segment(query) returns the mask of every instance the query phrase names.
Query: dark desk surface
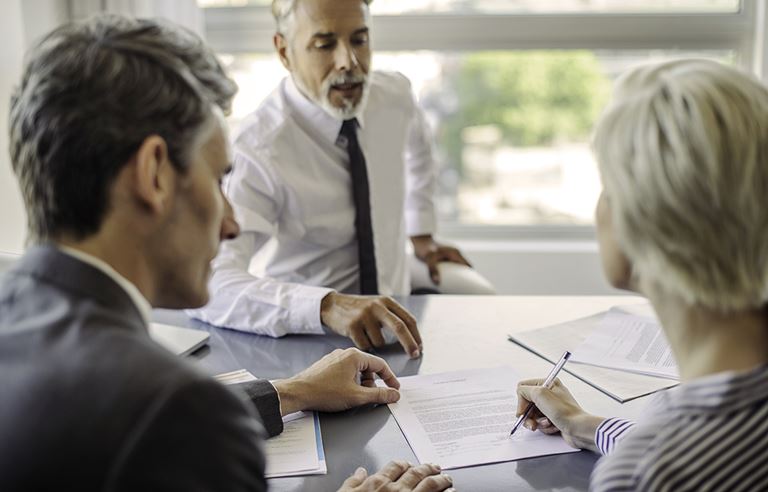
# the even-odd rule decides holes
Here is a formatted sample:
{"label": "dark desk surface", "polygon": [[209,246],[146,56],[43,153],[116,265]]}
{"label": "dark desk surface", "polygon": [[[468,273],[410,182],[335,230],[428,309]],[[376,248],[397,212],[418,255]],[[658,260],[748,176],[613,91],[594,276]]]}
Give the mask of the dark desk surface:
{"label": "dark desk surface", "polygon": [[[410,360],[396,345],[377,353],[386,359],[398,376],[433,373],[472,368],[510,366],[523,378],[545,376],[552,366],[506,339],[507,334],[579,318],[605,310],[613,305],[640,302],[638,298],[630,297],[415,296],[399,299],[417,318],[424,343],[424,354],[419,360]],[[269,482],[273,491],[334,491],[360,465],[373,472],[393,459],[417,460],[386,406],[361,408],[338,414],[321,414],[321,424],[328,469],[328,475],[274,479]],[[155,321],[207,330],[211,334],[210,344],[193,355],[208,372],[215,374],[244,368],[261,378],[276,379],[293,375],[334,349],[352,346],[348,339],[336,336],[289,336],[277,339],[212,327],[188,318],[180,312],[158,310],[154,315]],[[597,456],[588,452],[570,454],[453,470],[448,472],[454,479],[455,487],[461,491],[587,490],[589,477]],[[595,414],[635,417],[644,404],[644,398],[622,405],[565,373],[561,378],[584,407]]]}

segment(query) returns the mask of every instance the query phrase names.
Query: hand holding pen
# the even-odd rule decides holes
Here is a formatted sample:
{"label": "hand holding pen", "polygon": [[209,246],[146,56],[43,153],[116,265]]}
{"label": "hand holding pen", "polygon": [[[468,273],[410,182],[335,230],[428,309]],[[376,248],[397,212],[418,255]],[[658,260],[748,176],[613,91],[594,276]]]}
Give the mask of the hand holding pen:
{"label": "hand holding pen", "polygon": [[597,452],[595,441],[596,428],[606,419],[587,412],[581,407],[570,392],[557,378],[557,374],[571,354],[566,353],[552,371],[547,379],[533,379],[520,381],[517,388],[518,400],[518,412],[522,415],[516,428],[527,420],[531,423],[530,430],[538,430],[545,434],[556,434],[561,433],[565,441],[574,448],[587,449]]}
{"label": "hand holding pen", "polygon": [[[558,374],[565,364],[572,356],[571,352],[566,351],[556,365],[552,369],[542,385],[542,387],[550,389]],[[530,401],[525,410],[518,418],[513,426],[509,435],[512,436],[529,415],[534,407],[534,403]]]}

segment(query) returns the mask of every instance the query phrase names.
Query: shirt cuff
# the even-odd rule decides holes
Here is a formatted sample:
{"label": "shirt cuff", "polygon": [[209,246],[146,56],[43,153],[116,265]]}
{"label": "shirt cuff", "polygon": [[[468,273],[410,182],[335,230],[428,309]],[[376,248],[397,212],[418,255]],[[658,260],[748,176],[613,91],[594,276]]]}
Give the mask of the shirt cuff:
{"label": "shirt cuff", "polygon": [[631,430],[635,426],[635,422],[628,420],[617,418],[608,418],[601,423],[598,427],[595,434],[595,443],[597,448],[602,455],[609,455],[614,449],[616,443],[622,440]]}
{"label": "shirt cuff", "polygon": [[334,292],[334,289],[321,287],[305,286],[301,286],[293,295],[294,299],[300,298],[303,302],[294,304],[295,307],[301,306],[300,308],[289,311],[290,323],[292,333],[311,334],[321,335],[325,334],[321,318],[321,307],[322,301],[329,293]]}
{"label": "shirt cuff", "polygon": [[405,213],[405,218],[406,232],[408,236],[414,236],[432,234],[436,234],[436,218],[434,210],[429,211],[425,210],[407,210]]}

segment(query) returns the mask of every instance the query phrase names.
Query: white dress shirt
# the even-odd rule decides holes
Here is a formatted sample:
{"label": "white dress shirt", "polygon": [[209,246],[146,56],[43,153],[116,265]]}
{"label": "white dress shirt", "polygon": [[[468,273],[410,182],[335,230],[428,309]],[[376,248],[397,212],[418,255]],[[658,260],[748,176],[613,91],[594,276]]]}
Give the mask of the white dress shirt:
{"label": "white dress shirt", "polygon": [[[224,242],[213,264],[213,275],[210,283],[211,301],[205,308],[189,313],[213,325],[274,336],[290,333],[323,334],[319,311],[322,298],[333,290],[345,293],[359,293],[359,270],[351,179],[345,139],[338,139],[342,123],[304,96],[288,76],[246,121],[235,136],[233,170],[224,187],[242,231],[240,238]],[[409,294],[410,288],[406,251],[406,237],[434,233],[436,221],[433,199],[435,176],[431,137],[423,115],[416,102],[408,80],[399,73],[372,72],[369,99],[359,118],[358,138],[366,159],[370,190],[371,214],[379,291],[384,295]],[[258,277],[247,272],[252,258],[272,237],[276,237],[276,249],[266,263],[265,276]]]}

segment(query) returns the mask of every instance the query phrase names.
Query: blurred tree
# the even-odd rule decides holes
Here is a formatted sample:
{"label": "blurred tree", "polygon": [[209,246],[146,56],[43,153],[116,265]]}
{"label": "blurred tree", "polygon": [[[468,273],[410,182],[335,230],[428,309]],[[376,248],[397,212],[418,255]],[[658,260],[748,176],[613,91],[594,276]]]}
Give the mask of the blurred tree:
{"label": "blurred tree", "polygon": [[481,52],[468,55],[455,65],[449,65],[444,79],[449,86],[449,91],[456,94],[454,107],[442,117],[438,136],[450,165],[460,171],[462,167],[462,131],[467,127],[489,125],[497,127],[500,131],[503,144],[515,146],[541,146],[559,142],[582,141],[587,137],[609,95],[610,83],[594,53],[587,51],[528,51],[524,52]]}

